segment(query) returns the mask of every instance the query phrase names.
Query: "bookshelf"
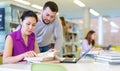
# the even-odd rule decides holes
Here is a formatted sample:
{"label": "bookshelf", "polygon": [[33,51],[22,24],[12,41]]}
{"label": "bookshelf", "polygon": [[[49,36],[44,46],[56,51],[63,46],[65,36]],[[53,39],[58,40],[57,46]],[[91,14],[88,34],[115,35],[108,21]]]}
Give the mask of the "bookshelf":
{"label": "bookshelf", "polygon": [[17,3],[13,1],[4,1],[6,2],[1,2],[0,4],[0,8],[4,8],[5,10],[5,31],[7,31],[7,33],[14,31],[13,29],[15,29],[18,24],[19,26],[20,21],[20,17],[24,11],[29,10],[36,11],[34,12],[39,12],[39,10],[33,8],[28,6]]}
{"label": "bookshelf", "polygon": [[65,20],[63,17],[61,21],[62,21],[62,22],[64,34],[64,41],[62,53],[62,57],[67,57],[72,58],[76,57],[75,58],[79,56],[79,51],[78,50],[80,47],[81,46],[79,40],[80,40],[79,37],[80,34],[78,24],[75,23],[68,20]]}
{"label": "bookshelf", "polygon": [[1,28],[0,35],[1,36],[0,41],[1,39],[0,44],[0,50],[3,50],[4,48],[5,38],[8,33],[13,32],[16,27],[18,26],[20,21],[19,22],[20,15],[21,15],[23,11],[30,10],[37,12],[39,12],[39,11],[31,7],[17,3],[11,0],[12,1],[4,1],[2,2],[1,0],[0,4],[0,8],[4,8],[5,12],[4,10],[4,24],[0,24],[4,27]]}

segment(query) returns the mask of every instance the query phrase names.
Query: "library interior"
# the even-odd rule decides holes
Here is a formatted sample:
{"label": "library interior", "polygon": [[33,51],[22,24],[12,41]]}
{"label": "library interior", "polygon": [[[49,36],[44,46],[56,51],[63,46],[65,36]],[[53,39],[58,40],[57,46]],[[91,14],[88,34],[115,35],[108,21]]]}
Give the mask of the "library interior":
{"label": "library interior", "polygon": [[114,0],[110,2],[108,1],[110,0],[64,0],[66,1],[60,0],[0,0],[0,71],[55,71],[87,71],[91,70],[92,71],[118,71],[120,67],[120,39],[118,38],[120,35],[120,6],[120,1],[118,0]]}

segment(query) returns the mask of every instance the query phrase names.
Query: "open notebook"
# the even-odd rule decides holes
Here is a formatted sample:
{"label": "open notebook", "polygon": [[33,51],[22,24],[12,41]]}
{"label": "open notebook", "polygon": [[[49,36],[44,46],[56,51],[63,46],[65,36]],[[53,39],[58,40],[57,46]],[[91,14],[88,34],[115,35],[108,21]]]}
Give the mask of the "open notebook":
{"label": "open notebook", "polygon": [[32,63],[44,61],[53,60],[53,59],[55,55],[56,53],[57,55],[57,52],[53,52],[47,51],[48,52],[39,53],[37,57],[26,57],[23,59],[29,62],[34,62]]}
{"label": "open notebook", "polygon": [[92,47],[85,52],[80,54],[80,57],[76,58],[66,58],[60,61],[60,63],[76,63],[88,53],[92,48]]}

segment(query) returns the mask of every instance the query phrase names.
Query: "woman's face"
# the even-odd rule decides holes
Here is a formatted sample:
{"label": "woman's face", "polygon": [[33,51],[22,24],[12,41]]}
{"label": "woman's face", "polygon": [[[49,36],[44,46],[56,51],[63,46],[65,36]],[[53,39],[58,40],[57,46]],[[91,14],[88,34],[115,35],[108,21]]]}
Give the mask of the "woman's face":
{"label": "woman's face", "polygon": [[30,35],[32,33],[36,26],[36,22],[37,23],[35,18],[33,17],[27,17],[22,21],[21,22],[22,28],[21,28],[23,32],[27,35]]}
{"label": "woman's face", "polygon": [[95,40],[96,36],[96,33],[93,33],[92,35],[92,39]]}

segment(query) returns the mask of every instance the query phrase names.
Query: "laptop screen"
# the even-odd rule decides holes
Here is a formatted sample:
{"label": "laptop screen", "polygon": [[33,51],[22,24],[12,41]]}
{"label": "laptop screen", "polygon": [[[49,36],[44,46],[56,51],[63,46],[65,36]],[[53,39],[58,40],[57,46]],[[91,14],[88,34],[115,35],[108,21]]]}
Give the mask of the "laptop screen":
{"label": "laptop screen", "polygon": [[81,52],[79,56],[80,57],[72,58],[66,58],[59,62],[64,63],[76,63],[88,53],[92,48],[92,47],[83,53]]}

